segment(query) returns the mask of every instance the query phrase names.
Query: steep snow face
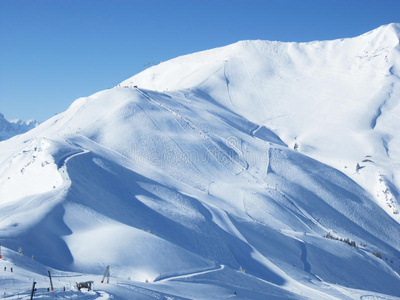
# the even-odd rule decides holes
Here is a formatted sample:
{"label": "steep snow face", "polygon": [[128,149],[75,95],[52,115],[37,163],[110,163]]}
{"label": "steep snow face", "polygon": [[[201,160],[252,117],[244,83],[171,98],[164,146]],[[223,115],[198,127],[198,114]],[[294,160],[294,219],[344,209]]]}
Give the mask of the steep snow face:
{"label": "steep snow face", "polygon": [[20,134],[24,133],[36,127],[39,123],[34,120],[24,121],[18,119],[9,121],[5,119],[3,114],[0,113],[0,141],[5,140],[14,136]]}
{"label": "steep snow face", "polygon": [[399,169],[400,155],[400,123],[398,119],[400,112],[400,48],[399,44],[400,24],[390,24],[355,38],[330,41],[303,43],[287,43],[263,41],[245,41],[232,45],[177,58],[153,67],[121,83],[120,86],[135,86],[162,91],[187,89],[198,90],[208,94],[217,103],[255,123],[271,129],[287,144],[305,154],[322,161],[344,172],[374,195],[375,199],[391,216],[400,221],[400,207],[399,203],[400,177]]}
{"label": "steep snow face", "polygon": [[[147,291],[145,298],[229,298],[238,290],[238,296],[247,299],[362,299],[400,296],[400,226],[394,213],[371,192],[371,188],[384,189],[382,202],[397,198],[396,150],[392,146],[398,136],[395,121],[398,115],[394,96],[397,92],[398,25],[390,25],[354,39],[303,44],[257,41],[248,41],[175,59],[144,71],[118,86],[75,101],[68,110],[54,117],[27,133],[0,143],[0,241],[12,261],[6,264],[27,269],[19,280],[26,283],[34,271],[41,276],[44,267],[19,259],[15,252],[19,247],[42,264],[59,269],[62,283],[86,273],[98,279],[108,264],[116,281],[123,284],[100,288],[117,298],[132,299],[141,291]],[[389,97],[378,115],[370,113],[384,96]],[[385,135],[392,134],[382,155],[380,139]],[[365,160],[356,171],[358,155]],[[9,291],[12,283],[1,275]],[[394,89],[390,94],[385,93],[388,84]],[[81,273],[72,275],[64,270]]]}

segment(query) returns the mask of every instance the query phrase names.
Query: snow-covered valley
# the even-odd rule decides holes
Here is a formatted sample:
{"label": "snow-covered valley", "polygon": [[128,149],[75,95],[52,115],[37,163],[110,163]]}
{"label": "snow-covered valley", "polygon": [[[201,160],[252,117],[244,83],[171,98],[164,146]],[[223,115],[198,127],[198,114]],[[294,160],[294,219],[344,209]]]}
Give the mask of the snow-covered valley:
{"label": "snow-covered valley", "polygon": [[[287,43],[263,41],[244,41],[224,47],[180,57],[147,69],[115,87],[75,101],[68,110],[57,115],[25,134],[0,142],[0,295],[7,299],[29,299],[32,282],[37,281],[36,296],[41,298],[92,299],[318,299],[397,299],[400,295],[400,150],[400,65],[400,24],[390,24],[356,38],[308,43]],[[75,282],[94,280],[94,291],[77,291]],[[100,283],[106,266],[111,266],[110,284]],[[47,270],[52,271],[55,291],[48,292]]]}

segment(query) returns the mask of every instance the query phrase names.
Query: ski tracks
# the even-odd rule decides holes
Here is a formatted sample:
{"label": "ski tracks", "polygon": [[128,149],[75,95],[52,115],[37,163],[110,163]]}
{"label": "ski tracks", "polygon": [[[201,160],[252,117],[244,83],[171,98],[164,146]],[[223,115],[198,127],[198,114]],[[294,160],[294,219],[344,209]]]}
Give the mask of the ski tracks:
{"label": "ski tracks", "polygon": [[227,90],[229,101],[230,99],[230,102],[235,110],[238,111],[237,107],[235,105],[232,100],[232,98],[230,92],[230,87],[229,89],[230,82],[228,78],[227,79],[226,70],[226,62],[224,65],[224,75],[226,83]]}
{"label": "ski tracks", "polygon": [[155,279],[154,282],[158,282],[160,283],[173,280],[181,279],[185,279],[190,277],[194,277],[196,276],[205,274],[219,271],[224,269],[226,267],[223,265],[219,265],[215,267],[216,268],[201,271],[190,273],[179,275],[173,275],[159,279]]}
{"label": "ski tracks", "polygon": [[[196,133],[205,138],[199,140],[210,154],[225,168],[230,172],[235,175],[241,172],[245,167],[239,162],[238,162],[224,152],[224,150],[203,130],[199,128],[192,122],[178,113],[156,100],[151,97],[144,92],[137,88],[136,87],[137,92],[145,98],[153,103],[157,105],[166,111],[171,113],[177,118],[173,118],[178,124],[181,128],[187,132],[189,128]],[[231,168],[228,164],[232,164]],[[156,127],[161,130],[158,126]],[[151,120],[150,116],[146,115],[150,118]]]}

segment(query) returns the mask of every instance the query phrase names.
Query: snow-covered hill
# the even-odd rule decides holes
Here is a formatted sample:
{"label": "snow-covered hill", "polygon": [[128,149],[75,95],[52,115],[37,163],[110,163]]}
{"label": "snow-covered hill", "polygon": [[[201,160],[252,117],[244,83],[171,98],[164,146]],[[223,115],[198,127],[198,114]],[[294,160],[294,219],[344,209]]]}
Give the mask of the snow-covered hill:
{"label": "snow-covered hill", "polygon": [[263,41],[243,41],[226,47],[177,58],[149,69],[123,82],[122,86],[137,86],[159,91],[190,89],[198,89],[206,93],[217,103],[259,125],[264,125],[275,133],[292,149],[296,146],[300,152],[332,166],[346,174],[370,192],[381,206],[399,222],[400,172],[400,121],[400,48],[399,44],[400,24],[390,24],[355,38],[331,41],[304,43],[287,43]]}
{"label": "snow-covered hill", "polygon": [[[21,271],[0,273],[0,282],[14,300],[18,291],[28,296],[31,279],[41,278],[40,297],[55,297],[46,292],[45,269],[49,267],[58,275],[57,297],[68,297],[132,299],[223,299],[233,297],[249,299],[394,299],[400,296],[400,227],[398,215],[399,199],[399,104],[399,24],[390,24],[356,38],[303,44],[260,41],[248,41],[177,58],[146,70],[115,87],[75,101],[68,110],[50,119],[27,133],[0,143],[0,240],[5,258],[0,263]],[[73,289],[73,281],[95,280],[95,292],[83,294]],[[106,265],[111,266],[111,285],[99,284]],[[21,246],[24,255],[15,254]]]}
{"label": "snow-covered hill", "polygon": [[2,141],[10,138],[16,135],[24,133],[34,128],[39,124],[38,122],[34,120],[24,121],[18,119],[9,121],[5,119],[3,114],[0,113],[0,141]]}

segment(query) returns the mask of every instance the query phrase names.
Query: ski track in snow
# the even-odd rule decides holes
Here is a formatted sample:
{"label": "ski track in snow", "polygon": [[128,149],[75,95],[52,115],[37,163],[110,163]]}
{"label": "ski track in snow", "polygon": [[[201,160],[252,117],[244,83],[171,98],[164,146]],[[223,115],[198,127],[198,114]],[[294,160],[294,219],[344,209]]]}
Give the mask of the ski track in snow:
{"label": "ski track in snow", "polygon": [[234,104],[232,100],[232,99],[229,86],[230,83],[228,77],[227,79],[226,70],[226,62],[224,65],[224,75],[226,83],[227,92],[229,100],[231,104],[235,110],[236,111],[238,111],[237,107]]}
{"label": "ski track in snow", "polygon": [[[241,59],[241,60],[243,64],[249,79],[253,87],[253,88],[257,95],[258,100],[261,105],[262,106],[266,116],[268,111],[264,103],[264,101],[262,101],[260,96],[259,93],[258,89],[255,85],[252,77],[245,61],[243,60],[245,59]],[[263,124],[265,124],[266,120],[265,121],[264,119]]]}
{"label": "ski track in snow", "polygon": [[387,92],[387,96],[384,98],[382,102],[377,109],[375,116],[372,118],[371,123],[371,128],[374,129],[375,129],[376,126],[379,118],[381,117],[383,112],[382,111],[387,103],[391,98],[393,93],[393,88],[394,86],[392,82],[390,89],[389,87],[389,91]]}
{"label": "ski track in snow", "polygon": [[[225,154],[223,150],[207,133],[200,129],[188,119],[179,114],[158,101],[154,99],[138,88],[135,89],[145,98],[154,103],[166,111],[181,119],[188,124],[191,129],[195,132],[201,136],[204,136],[206,140],[210,142],[209,146],[205,145],[203,139],[200,140],[207,151],[226,169],[233,174],[237,174],[241,172],[244,167],[229,156]],[[235,172],[229,168],[220,160],[226,158],[231,164],[235,165],[237,170]],[[178,144],[177,142],[170,137],[176,145],[180,148],[182,152],[186,155],[182,148]],[[187,132],[187,131],[174,117],[174,119],[183,130]],[[210,146],[215,147],[216,151],[215,152],[210,149]],[[197,167],[194,163],[192,163],[197,170],[202,173]],[[155,122],[152,120],[153,124]]]}
{"label": "ski track in snow", "polygon": [[201,271],[190,273],[179,275],[173,275],[165,277],[162,276],[160,279],[155,279],[154,282],[161,283],[167,281],[175,280],[180,279],[185,279],[190,277],[194,277],[200,275],[206,274],[219,271],[224,269],[226,267],[223,265],[219,265],[213,269],[202,271]]}

